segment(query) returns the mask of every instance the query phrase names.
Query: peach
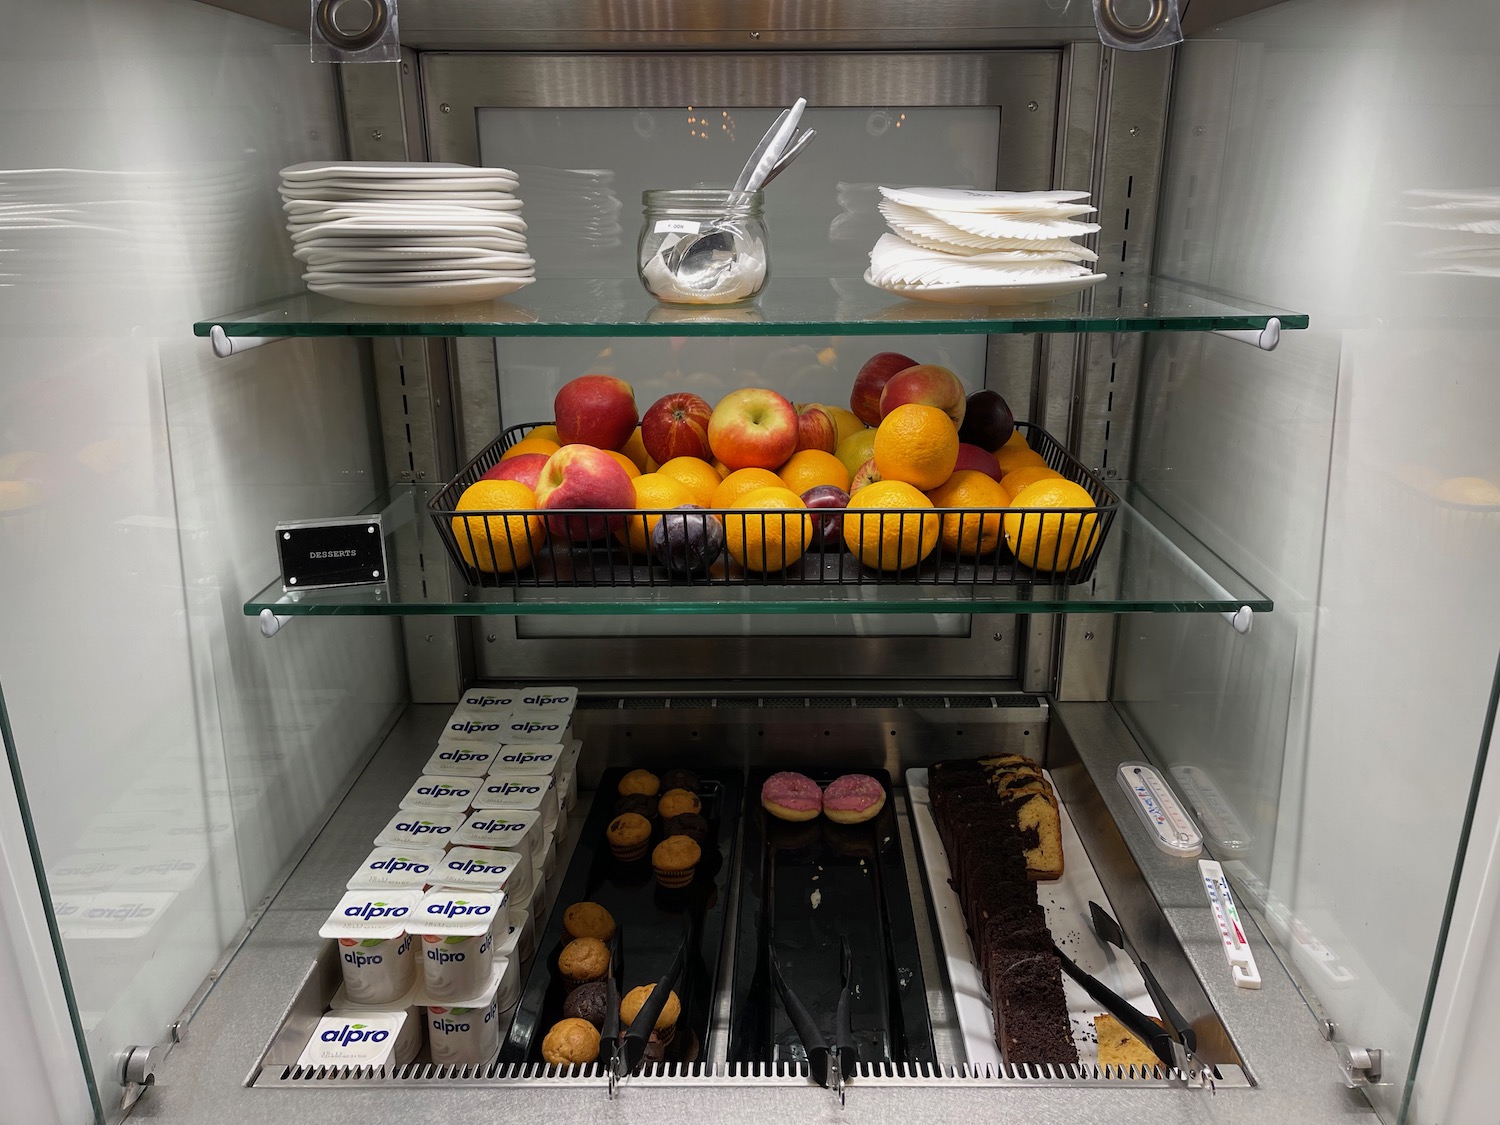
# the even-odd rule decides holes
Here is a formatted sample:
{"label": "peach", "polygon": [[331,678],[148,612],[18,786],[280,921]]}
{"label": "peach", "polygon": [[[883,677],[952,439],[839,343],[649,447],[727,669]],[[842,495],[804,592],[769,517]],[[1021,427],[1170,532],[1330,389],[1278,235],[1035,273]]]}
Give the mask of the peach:
{"label": "peach", "polygon": [[524,484],[535,492],[543,469],[547,463],[550,455],[538,453],[527,453],[500,462],[484,473],[480,479],[495,480],[514,480]]}
{"label": "peach", "polygon": [[777,392],[761,388],[747,388],[730,393],[713,410],[708,433],[711,450],[715,458],[732,470],[752,467],[773,469],[781,465],[796,451],[799,428],[797,413],[792,404]]}
{"label": "peach", "polygon": [[807,403],[794,406],[798,417],[798,435],[796,451],[813,449],[833,453],[837,447],[838,435],[837,425],[830,413],[819,404]]}
{"label": "peach", "polygon": [[708,429],[713,411],[709,403],[699,395],[687,391],[662,396],[646,411],[641,420],[641,434],[646,453],[660,465],[675,458],[684,456],[707,460],[711,455],[708,436]]}
{"label": "peach", "polygon": [[916,360],[899,353],[883,352],[873,356],[862,365],[851,388],[850,409],[867,426],[878,426],[881,419],[880,404],[881,395],[887,382],[899,372],[918,365]]}
{"label": "peach", "polygon": [[628,382],[606,375],[591,374],[572,379],[560,389],[554,401],[555,422],[561,446],[584,444],[600,449],[621,450],[631,438],[639,420],[633,390]]}
{"label": "peach", "polygon": [[953,372],[940,366],[925,364],[911,367],[895,374],[885,385],[880,398],[880,410],[882,419],[899,406],[911,404],[931,406],[944,411],[957,427],[962,424],[966,410],[967,398],[962,384]]}
{"label": "peach", "polygon": [[551,534],[582,542],[600,538],[623,525],[624,516],[559,514],[562,510],[583,509],[628,509],[634,506],[635,492],[631,479],[624,470],[606,451],[585,444],[569,444],[552,454],[543,468],[535,491],[538,508],[548,512],[547,525]]}
{"label": "peach", "polygon": [[981,472],[997,481],[1001,479],[1000,467],[994,456],[986,450],[976,445],[961,443],[959,447],[958,458],[953,472],[968,470]]}

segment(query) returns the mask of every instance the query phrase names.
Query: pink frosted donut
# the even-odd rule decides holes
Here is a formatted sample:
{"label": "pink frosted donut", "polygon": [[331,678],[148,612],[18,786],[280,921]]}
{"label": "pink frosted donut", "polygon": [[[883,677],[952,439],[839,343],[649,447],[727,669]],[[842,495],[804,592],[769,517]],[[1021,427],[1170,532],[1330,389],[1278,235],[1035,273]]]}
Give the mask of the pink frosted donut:
{"label": "pink frosted donut", "polygon": [[770,776],[763,785],[761,795],[762,806],[772,815],[787,821],[807,821],[817,817],[823,806],[822,793],[816,782],[802,774],[791,772],[779,772]]}
{"label": "pink frosted donut", "polygon": [[878,780],[868,775],[851,774],[840,777],[831,783],[823,793],[823,808],[829,819],[841,824],[852,824],[864,822],[876,816],[884,806],[886,799],[885,790]]}

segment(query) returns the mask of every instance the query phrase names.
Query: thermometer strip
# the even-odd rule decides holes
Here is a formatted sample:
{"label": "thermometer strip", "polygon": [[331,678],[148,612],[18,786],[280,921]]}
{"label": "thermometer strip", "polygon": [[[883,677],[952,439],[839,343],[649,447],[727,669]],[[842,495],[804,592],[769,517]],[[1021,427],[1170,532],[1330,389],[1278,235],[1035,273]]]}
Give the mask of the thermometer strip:
{"label": "thermometer strip", "polygon": [[1153,768],[1143,762],[1126,762],[1119,766],[1117,776],[1120,784],[1134,800],[1136,809],[1158,847],[1170,855],[1190,858],[1202,852],[1202,837],[1171,789]]}
{"label": "thermometer strip", "polygon": [[1240,988],[1257,989],[1261,986],[1261,978],[1226,878],[1219,863],[1209,860],[1199,860],[1199,867],[1206,893],[1220,931],[1221,939],[1234,984]]}

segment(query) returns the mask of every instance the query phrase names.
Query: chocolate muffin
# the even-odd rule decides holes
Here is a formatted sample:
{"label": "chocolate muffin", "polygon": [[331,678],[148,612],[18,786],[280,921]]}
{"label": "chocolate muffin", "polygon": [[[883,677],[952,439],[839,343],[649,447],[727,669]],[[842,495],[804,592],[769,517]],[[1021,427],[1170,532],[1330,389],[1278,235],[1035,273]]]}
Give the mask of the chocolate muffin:
{"label": "chocolate muffin", "polygon": [[584,1019],[597,1028],[602,1028],[609,1007],[608,984],[605,980],[581,985],[568,995],[563,1003],[563,1017]]}
{"label": "chocolate muffin", "polygon": [[700,792],[701,781],[698,775],[691,770],[678,768],[665,771],[661,776],[661,784],[663,791],[680,788],[695,793]]}
{"label": "chocolate muffin", "polygon": [[656,798],[644,794],[634,793],[619,798],[615,803],[614,810],[616,816],[626,813],[633,813],[650,819],[656,817],[658,808],[658,802]]}
{"label": "chocolate muffin", "polygon": [[701,846],[706,842],[710,833],[710,827],[706,819],[698,813],[684,813],[671,817],[663,822],[663,831],[666,836],[683,835],[692,839]]}

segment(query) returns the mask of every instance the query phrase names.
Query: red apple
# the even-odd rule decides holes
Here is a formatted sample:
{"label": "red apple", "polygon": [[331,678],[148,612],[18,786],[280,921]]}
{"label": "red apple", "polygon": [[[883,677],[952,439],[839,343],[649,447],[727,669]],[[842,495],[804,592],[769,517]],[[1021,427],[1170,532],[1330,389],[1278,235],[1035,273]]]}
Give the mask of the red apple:
{"label": "red apple", "polygon": [[[635,492],[631,480],[619,463],[605,451],[582,443],[562,446],[547,459],[536,488],[537,507],[554,513],[566,509],[631,509],[635,502]],[[547,517],[548,532],[580,542],[601,538],[623,525],[624,516],[553,514]]]}
{"label": "red apple", "polygon": [[[524,484],[535,492],[542,472],[549,459],[548,454],[522,454],[500,462],[484,473],[480,479],[499,480],[514,480]],[[992,456],[990,459],[998,470],[998,464]]]}
{"label": "red apple", "polygon": [[837,424],[830,414],[819,403],[796,404],[795,408],[798,418],[798,435],[796,451],[812,449],[833,453],[837,446],[838,435]]}
{"label": "red apple", "polygon": [[999,465],[994,455],[976,445],[961,443],[954,471],[969,470],[980,471],[998,482],[1002,476]]}
{"label": "red apple", "polygon": [[776,469],[796,451],[799,428],[796,410],[789,401],[775,391],[759,388],[746,388],[727,395],[713,410],[708,433],[712,454],[731,470],[752,467]]}
{"label": "red apple", "polygon": [[584,444],[603,450],[621,450],[630,439],[639,421],[632,387],[625,381],[606,375],[590,374],[573,379],[561,388],[554,400],[554,418],[561,446]]}
{"label": "red apple", "polygon": [[853,383],[850,399],[850,410],[868,426],[878,426],[881,419],[880,402],[882,391],[889,380],[899,372],[918,365],[916,360],[899,353],[883,352],[873,356],[862,365]]}
{"label": "red apple", "polygon": [[966,396],[962,384],[955,374],[947,369],[936,365],[917,365],[897,373],[888,380],[881,394],[880,409],[882,418],[901,405],[914,404],[936,407],[946,412],[956,427],[962,425],[966,409]]}
{"label": "red apple", "polygon": [[848,506],[850,495],[842,489],[832,485],[818,485],[805,491],[801,498],[808,509],[837,509],[832,513],[812,516],[813,529],[811,540],[812,545],[841,543],[843,510]]}
{"label": "red apple", "polygon": [[851,496],[867,485],[878,482],[883,479],[872,457],[863,464],[853,477],[850,489]]}
{"label": "red apple", "polygon": [[689,392],[680,392],[662,396],[646,411],[641,420],[642,441],[647,454],[660,465],[678,456],[689,456],[708,461],[712,456],[707,436],[713,408],[703,397]]}
{"label": "red apple", "polygon": [[997,391],[986,389],[975,392],[968,396],[966,411],[960,429],[960,441],[993,451],[1003,447],[1014,431],[1014,415],[1006,401]]}

